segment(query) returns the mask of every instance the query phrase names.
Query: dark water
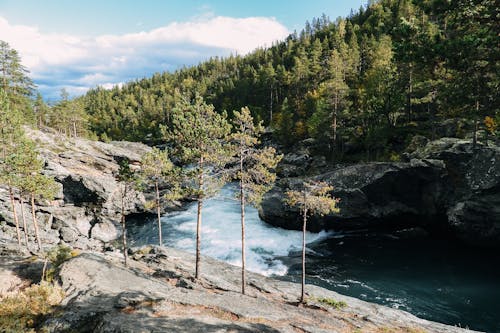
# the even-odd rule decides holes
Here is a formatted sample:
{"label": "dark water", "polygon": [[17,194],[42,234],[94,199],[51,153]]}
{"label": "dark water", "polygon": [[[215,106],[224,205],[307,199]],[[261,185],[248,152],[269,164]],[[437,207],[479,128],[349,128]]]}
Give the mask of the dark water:
{"label": "dark water", "polygon": [[[405,310],[425,319],[487,332],[500,332],[500,255],[499,251],[471,249],[445,240],[399,233],[391,234],[378,234],[360,233],[343,235],[323,232],[319,234],[308,233],[307,281],[336,291],[343,294]],[[255,209],[249,208],[247,212],[247,266],[249,270],[299,282],[301,233],[272,227],[261,221]],[[241,265],[239,205],[234,198],[234,187],[228,185],[217,197],[207,200],[204,206],[202,234],[202,254],[237,265]],[[190,205],[185,211],[168,214],[162,218],[164,244],[191,252],[195,251],[196,205]],[[140,245],[157,242],[156,221],[141,221],[141,223],[130,223],[129,235],[132,245]]]}
{"label": "dark water", "polygon": [[[405,310],[419,317],[435,321],[488,332],[500,332],[500,254],[493,250],[477,250],[444,240],[425,237],[410,238],[387,234],[351,234],[308,245],[312,249],[308,257],[309,264],[306,270],[309,276],[308,282],[332,289],[343,294]],[[290,266],[287,278],[298,281],[300,266],[293,261],[300,260],[298,254],[294,254],[286,261]]]}

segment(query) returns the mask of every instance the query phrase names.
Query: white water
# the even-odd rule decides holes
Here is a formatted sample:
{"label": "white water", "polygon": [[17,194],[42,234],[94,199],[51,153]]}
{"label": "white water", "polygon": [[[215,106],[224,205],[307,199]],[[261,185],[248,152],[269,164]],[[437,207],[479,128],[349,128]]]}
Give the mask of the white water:
{"label": "white water", "polygon": [[[218,195],[205,201],[202,212],[201,254],[227,262],[234,265],[241,266],[241,222],[239,201],[234,198],[236,189],[235,185],[226,185]],[[247,270],[266,275],[283,275],[287,274],[287,268],[279,258],[287,256],[292,251],[297,251],[301,249],[302,235],[301,231],[291,231],[273,227],[260,220],[257,210],[253,207],[246,206],[246,250]],[[193,203],[184,211],[170,213],[162,217],[163,244],[194,253],[195,249],[196,223],[197,204]],[[158,242],[156,224],[152,222],[139,226],[132,226],[129,231],[133,245],[140,245]],[[328,237],[330,233],[322,232],[316,234],[307,232],[306,237],[307,243]]]}

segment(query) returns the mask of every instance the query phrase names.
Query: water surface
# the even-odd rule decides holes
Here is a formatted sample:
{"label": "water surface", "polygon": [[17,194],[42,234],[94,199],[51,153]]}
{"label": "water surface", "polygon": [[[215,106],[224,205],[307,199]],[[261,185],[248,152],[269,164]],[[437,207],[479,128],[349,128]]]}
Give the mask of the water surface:
{"label": "water surface", "polygon": [[[426,319],[488,332],[500,332],[500,259],[496,251],[472,249],[445,240],[435,239],[425,236],[410,236],[399,233],[387,234],[321,232],[307,234],[307,264],[308,283],[313,283],[341,293],[407,311]],[[251,271],[292,281],[300,281],[300,253],[302,237],[301,232],[286,230],[269,226],[259,219],[256,209],[248,207],[246,214],[247,256],[247,268]],[[239,202],[234,199],[235,187],[228,184],[217,197],[206,200],[203,210],[202,241],[202,254],[236,265],[241,265],[240,216]],[[195,253],[196,204],[192,203],[185,211],[169,213],[162,218],[162,229],[165,245]],[[140,223],[130,223],[129,234],[133,245],[157,244],[157,223],[151,220]]]}

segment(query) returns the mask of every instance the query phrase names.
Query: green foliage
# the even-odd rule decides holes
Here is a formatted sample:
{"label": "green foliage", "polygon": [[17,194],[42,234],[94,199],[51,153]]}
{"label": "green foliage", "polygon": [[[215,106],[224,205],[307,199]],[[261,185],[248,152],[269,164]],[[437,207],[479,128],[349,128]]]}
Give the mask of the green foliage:
{"label": "green foliage", "polygon": [[42,320],[46,316],[53,312],[56,306],[60,304],[64,297],[64,291],[59,287],[44,281],[39,284],[33,285],[21,291],[16,292],[12,294],[4,296],[0,295],[0,325],[2,332],[35,332],[35,328]]}
{"label": "green foliage", "polygon": [[389,150],[399,153],[405,148],[399,143],[409,142],[413,133],[409,131],[402,140],[394,140],[394,132],[416,122],[424,130],[418,134],[435,138],[436,124],[450,117],[463,118],[469,120],[468,132],[474,122],[484,127],[482,120],[486,116],[494,117],[499,112],[498,91],[500,85],[498,77],[498,7],[494,0],[467,1],[410,1],[374,0],[349,17],[331,22],[326,16],[316,19],[303,30],[266,49],[259,49],[243,57],[212,58],[194,67],[184,68],[173,73],[156,74],[151,78],[134,81],[110,90],[98,88],[92,90],[82,99],[91,129],[101,138],[138,140],[154,143],[163,140],[160,125],[171,132],[176,107],[185,97],[190,103],[198,95],[217,110],[237,110],[246,105],[251,109],[253,119],[264,119],[264,125],[274,127],[275,139],[289,147],[305,138],[312,137],[330,147],[331,153],[349,146],[349,151],[335,156],[351,160],[384,158]]}
{"label": "green foliage", "polygon": [[28,75],[28,71],[21,63],[20,57],[17,51],[11,48],[9,44],[4,41],[0,41],[0,87],[6,94],[12,109],[15,110],[23,115],[23,120],[32,120],[33,117],[30,98],[32,96],[34,89],[34,84]]}
{"label": "green foliage", "polygon": [[347,303],[343,301],[338,301],[334,299],[330,298],[317,298],[317,301],[324,304],[328,305],[335,308],[335,309],[339,309],[343,308],[347,306]]}
{"label": "green foliage", "polygon": [[141,161],[141,181],[151,186],[156,185],[157,187],[159,182],[164,182],[168,187],[168,191],[164,195],[165,199],[170,200],[179,200],[183,195],[180,185],[181,181],[181,170],[170,161],[167,151],[156,148],[153,148],[151,152],[144,154]]}
{"label": "green foliage", "polygon": [[57,187],[54,179],[50,177],[46,176],[41,173],[45,163],[40,159],[34,142],[28,139],[24,139],[17,144],[16,151],[9,156],[8,161],[15,173],[15,177],[14,185],[19,188],[22,194],[27,195],[32,195],[36,198],[41,199],[53,199],[57,191]]}
{"label": "green foliage", "polygon": [[200,96],[196,96],[192,104],[186,97],[181,99],[172,111],[171,130],[162,125],[162,133],[171,146],[174,154],[185,164],[195,164],[194,168],[185,171],[186,175],[193,183],[188,187],[196,197],[203,198],[213,193],[228,179],[224,172],[224,167],[230,159],[232,151],[228,141],[231,128],[225,113],[218,114],[212,105],[207,105]]}
{"label": "green foliage", "polygon": [[314,181],[310,182],[305,182],[301,191],[286,191],[286,201],[289,206],[299,206],[302,212],[306,216],[307,214],[316,215],[323,215],[334,212],[338,214],[339,210],[337,206],[339,199],[332,197],[331,193],[333,190],[332,186],[324,182],[316,182]]}
{"label": "green foliage", "polygon": [[45,259],[49,261],[51,265],[45,272],[44,276],[44,280],[48,282],[53,282],[56,274],[61,264],[75,256],[77,252],[74,251],[69,247],[65,245],[59,245],[52,248],[45,253]]}
{"label": "green foliage", "polygon": [[257,148],[260,136],[264,130],[261,122],[255,125],[248,107],[243,107],[240,112],[234,111],[233,125],[236,131],[232,134],[231,138],[240,167],[235,177],[240,183],[241,191],[240,195],[244,195],[246,200],[257,207],[260,203],[264,194],[271,189],[276,178],[276,176],[273,171],[283,156],[276,156],[276,152],[273,147]]}
{"label": "green foliage", "polygon": [[152,204],[148,204],[149,208],[156,208],[158,225],[159,241],[160,246],[163,245],[162,240],[161,211],[160,192],[159,190],[160,182],[165,182],[168,186],[168,192],[164,195],[165,199],[172,201],[182,198],[183,194],[181,187],[181,170],[171,162],[166,151],[162,151],[154,147],[151,152],[144,154],[141,161],[141,177],[143,182],[150,186],[154,186],[156,195],[155,201]]}
{"label": "green foliage", "polygon": [[82,98],[78,98],[71,100],[69,99],[68,94],[65,89],[62,89],[61,94],[61,99],[54,105],[46,111],[43,102],[37,102],[41,104],[41,110],[45,110],[45,115],[42,120],[45,122],[42,124],[48,126],[69,137],[86,137],[89,135],[88,130],[88,116],[84,108],[84,102]]}

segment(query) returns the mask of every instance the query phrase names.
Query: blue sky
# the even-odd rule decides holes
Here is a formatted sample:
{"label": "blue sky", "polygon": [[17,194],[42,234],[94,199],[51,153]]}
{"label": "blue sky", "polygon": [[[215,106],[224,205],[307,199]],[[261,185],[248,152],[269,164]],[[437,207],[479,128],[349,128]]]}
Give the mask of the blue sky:
{"label": "blue sky", "polygon": [[186,0],[182,1],[150,0],[137,1],[127,0],[89,0],[85,1],[55,0],[0,0],[0,40],[6,41],[21,54],[24,63],[45,98],[56,99],[61,88],[65,88],[73,95],[78,95],[97,85],[108,87],[134,79],[149,76],[155,72],[172,71],[184,65],[192,65],[212,56],[226,56],[232,53],[245,54],[260,46],[268,46],[277,40],[281,40],[294,30],[301,31],[305,22],[324,13],[333,19],[339,16],[348,16],[352,7],[356,11],[367,0],[313,0],[309,1],[289,0],[218,1]]}

